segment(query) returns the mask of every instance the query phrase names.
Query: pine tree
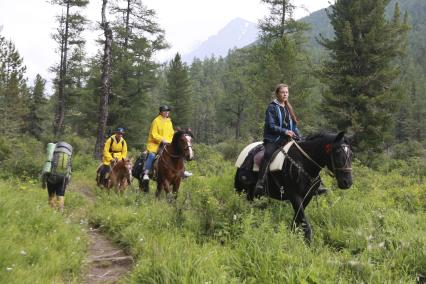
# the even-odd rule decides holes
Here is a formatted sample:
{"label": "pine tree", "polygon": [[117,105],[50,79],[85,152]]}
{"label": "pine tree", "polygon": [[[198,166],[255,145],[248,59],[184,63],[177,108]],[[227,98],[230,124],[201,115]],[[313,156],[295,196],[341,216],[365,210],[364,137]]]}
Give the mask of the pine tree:
{"label": "pine tree", "polygon": [[104,32],[105,39],[104,44],[104,50],[102,64],[101,86],[101,90],[99,102],[99,110],[98,127],[96,145],[95,143],[94,157],[98,159],[102,158],[102,148],[104,144],[105,140],[106,126],[107,125],[109,100],[111,89],[110,80],[111,82],[111,75],[112,45],[113,37],[112,30],[108,21],[106,17],[107,6],[108,0],[103,0],[102,9],[102,18],[101,27],[103,28]]}
{"label": "pine tree", "polygon": [[171,106],[173,111],[172,114],[172,119],[175,126],[182,127],[188,127],[191,120],[192,109],[191,100],[191,94],[188,67],[182,63],[180,54],[178,52],[170,63],[167,73],[167,101]]}
{"label": "pine tree", "polygon": [[337,129],[352,131],[355,135],[355,144],[363,151],[369,151],[373,153],[379,149],[383,142],[391,137],[392,122],[399,102],[400,92],[394,83],[400,74],[398,68],[394,63],[396,58],[402,55],[406,44],[404,40],[407,30],[406,25],[400,22],[398,6],[396,7],[393,19],[389,21],[385,20],[384,12],[389,0],[337,0],[328,14],[335,32],[335,39],[321,39],[321,44],[330,51],[331,59],[326,62],[322,71],[322,79],[330,88],[330,92],[325,94],[323,109],[326,116]]}
{"label": "pine tree", "polygon": [[47,100],[45,96],[45,88],[46,80],[42,78],[39,74],[37,74],[34,82],[34,86],[31,91],[30,110],[28,118],[28,132],[39,140],[42,136],[43,132],[45,131],[44,126],[47,119],[45,106],[47,105]]}
{"label": "pine tree", "polygon": [[8,41],[0,35],[0,135],[5,135],[9,137],[18,135],[24,132],[26,128],[25,118],[28,113],[28,91],[26,81],[24,77],[26,68],[20,55],[12,41]]}
{"label": "pine tree", "polygon": [[154,53],[167,47],[164,37],[164,31],[156,21],[156,14],[154,10],[148,8],[139,0],[117,0],[113,5],[111,9],[112,15],[116,18],[111,24],[113,31],[114,40],[112,48],[112,77],[111,81],[112,91],[112,95],[110,99],[110,115],[108,119],[108,124],[114,127],[119,126],[125,127],[127,131],[126,137],[128,142],[133,145],[141,141],[141,137],[145,136],[150,126],[140,124],[151,114],[153,101],[152,89],[157,85],[157,73],[160,66],[154,61],[153,57]]}
{"label": "pine tree", "polygon": [[259,22],[259,27],[261,31],[261,36],[264,40],[268,42],[272,39],[279,39],[284,37],[287,35],[295,33],[299,33],[309,28],[305,23],[296,21],[293,16],[294,11],[296,7],[292,2],[294,0],[260,0],[269,5],[269,13],[264,20]]}
{"label": "pine tree", "polygon": [[235,139],[239,139],[244,135],[243,131],[248,115],[248,111],[252,105],[254,97],[253,89],[251,87],[250,80],[254,75],[251,61],[250,54],[247,50],[236,50],[229,53],[226,59],[226,70],[223,75],[223,81],[225,93],[221,103],[222,107],[220,109],[224,110],[223,115],[219,116],[225,121],[224,130],[230,127],[235,129]]}
{"label": "pine tree", "polygon": [[[88,0],[52,0],[51,3],[61,6],[65,9],[65,13],[57,17],[57,21],[59,25],[57,29],[57,33],[53,35],[53,38],[57,43],[59,47],[58,52],[60,55],[60,62],[58,66],[51,68],[57,73],[57,77],[55,81],[56,87],[56,102],[55,115],[53,129],[54,135],[57,136],[63,132],[65,113],[67,109],[67,102],[70,92],[69,88],[73,81],[78,83],[78,80],[72,80],[76,78],[69,78],[70,70],[73,66],[73,61],[75,66],[81,66],[78,62],[81,58],[78,54],[83,54],[81,50],[84,46],[84,41],[81,36],[84,26],[87,22],[86,18],[77,11],[73,13],[71,10],[75,8],[83,8],[88,4]],[[70,60],[70,54],[78,57],[77,60]]]}
{"label": "pine tree", "polygon": [[257,105],[252,114],[256,121],[259,121],[256,126],[253,125],[252,131],[256,137],[261,138],[263,128],[264,112],[267,104],[274,98],[273,91],[275,86],[279,83],[287,83],[290,87],[291,101],[299,118],[301,129],[305,129],[305,125],[309,125],[310,130],[320,123],[319,121],[315,104],[318,100],[313,95],[311,90],[313,87],[313,70],[309,55],[304,47],[305,40],[304,33],[308,28],[308,25],[304,23],[295,21],[293,17],[293,12],[295,7],[291,0],[268,0],[263,2],[270,4],[270,12],[265,21],[260,24],[262,39],[261,44],[253,48],[253,61],[258,62],[257,71],[249,82],[253,83],[253,91],[257,96],[253,103]]}

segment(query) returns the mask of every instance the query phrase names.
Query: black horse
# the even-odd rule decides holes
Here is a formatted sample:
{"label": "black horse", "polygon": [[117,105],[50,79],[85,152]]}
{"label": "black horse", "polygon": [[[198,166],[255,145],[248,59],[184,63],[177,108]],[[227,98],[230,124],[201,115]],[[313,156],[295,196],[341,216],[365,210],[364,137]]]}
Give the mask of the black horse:
{"label": "black horse", "polygon": [[[295,213],[293,220],[293,226],[301,226],[306,240],[310,243],[312,235],[311,227],[305,215],[304,210],[308,205],[320,185],[320,179],[319,174],[322,168],[327,167],[332,175],[336,178],[339,188],[344,189],[350,188],[352,184],[352,152],[350,144],[343,132],[336,134],[317,134],[309,136],[303,141],[291,146],[287,154],[283,151],[285,158],[282,171],[272,172],[268,172],[266,177],[265,194],[270,197],[280,200],[290,200]],[[241,168],[236,171],[235,180],[235,189],[239,192],[245,191],[249,200],[255,198],[254,191],[258,173]]]}

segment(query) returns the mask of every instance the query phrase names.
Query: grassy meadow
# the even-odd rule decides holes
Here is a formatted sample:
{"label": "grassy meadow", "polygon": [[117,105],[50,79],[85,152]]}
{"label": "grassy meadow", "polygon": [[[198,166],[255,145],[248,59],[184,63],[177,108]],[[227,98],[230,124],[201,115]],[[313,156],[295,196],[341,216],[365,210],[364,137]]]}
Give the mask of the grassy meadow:
{"label": "grassy meadow", "polygon": [[[313,228],[314,239],[310,246],[306,245],[300,232],[290,231],[293,211],[289,203],[263,198],[252,203],[233,192],[233,175],[235,171],[232,162],[224,160],[218,152],[206,146],[196,145],[197,160],[187,164],[188,169],[194,172],[194,176],[183,182],[176,202],[168,203],[163,195],[159,201],[154,196],[154,182],[149,194],[139,193],[135,184],[122,196],[96,189],[94,178],[96,164],[84,157],[75,158],[76,169],[70,190],[66,193],[66,212],[63,217],[47,207],[47,193],[34,182],[0,181],[0,221],[2,229],[0,233],[0,283],[78,283],[84,270],[83,262],[86,251],[85,237],[80,223],[88,222],[99,228],[131,253],[136,260],[134,268],[123,283],[415,283],[418,276],[426,275],[426,181],[419,172],[410,170],[412,163],[394,161],[384,162],[378,170],[372,170],[358,163],[354,164],[354,184],[350,190],[339,190],[334,181],[324,175],[324,182],[330,190],[328,195],[313,199],[306,212]],[[88,203],[76,192],[79,187],[92,189],[96,203]],[[83,207],[85,216],[80,216]]]}
{"label": "grassy meadow", "polygon": [[47,203],[47,190],[41,189],[39,183],[34,181],[21,182],[16,180],[0,181],[0,283],[81,283],[81,270],[87,247],[86,236],[81,226],[71,219],[70,213],[76,211],[83,206],[84,200],[79,194],[72,192],[66,193],[66,202],[67,208],[64,216],[50,208]]}

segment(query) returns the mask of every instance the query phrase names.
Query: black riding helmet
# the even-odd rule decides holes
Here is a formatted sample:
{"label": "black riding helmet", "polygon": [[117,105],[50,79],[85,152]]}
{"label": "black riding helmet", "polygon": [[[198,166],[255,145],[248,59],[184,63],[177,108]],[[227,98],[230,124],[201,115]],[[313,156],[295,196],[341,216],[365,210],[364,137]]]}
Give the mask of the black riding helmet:
{"label": "black riding helmet", "polygon": [[159,112],[167,111],[171,111],[170,107],[166,105],[163,105],[159,107]]}

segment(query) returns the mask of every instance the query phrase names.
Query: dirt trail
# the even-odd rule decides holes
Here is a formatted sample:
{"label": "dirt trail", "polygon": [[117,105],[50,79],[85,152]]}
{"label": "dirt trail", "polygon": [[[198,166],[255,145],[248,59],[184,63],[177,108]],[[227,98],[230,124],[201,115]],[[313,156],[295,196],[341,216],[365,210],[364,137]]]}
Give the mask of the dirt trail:
{"label": "dirt trail", "polygon": [[[125,253],[123,250],[116,245],[97,229],[90,228],[90,225],[87,230],[87,234],[89,239],[89,243],[88,256],[86,260],[87,264],[87,271],[84,280],[85,283],[116,283],[121,279],[131,270],[133,263],[133,258]],[[89,188],[83,187],[78,189],[84,197],[85,196],[89,203],[95,203],[95,197]]]}

